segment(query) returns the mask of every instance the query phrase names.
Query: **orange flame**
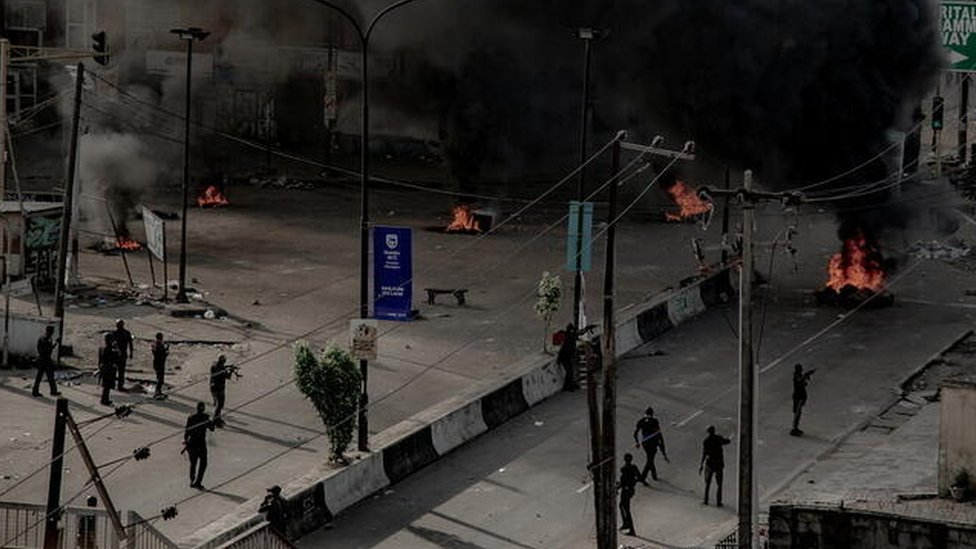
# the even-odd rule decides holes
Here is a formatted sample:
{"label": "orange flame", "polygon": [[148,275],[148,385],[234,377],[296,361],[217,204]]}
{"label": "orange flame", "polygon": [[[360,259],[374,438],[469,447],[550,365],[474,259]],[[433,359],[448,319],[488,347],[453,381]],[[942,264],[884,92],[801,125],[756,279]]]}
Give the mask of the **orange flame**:
{"label": "orange flame", "polygon": [[713,208],[712,204],[699,198],[695,189],[687,185],[683,181],[677,180],[667,191],[681,210],[676,213],[668,212],[664,215],[667,221],[680,221],[709,212]]}
{"label": "orange flame", "polygon": [[445,229],[446,232],[482,232],[480,225],[472,210],[471,205],[458,205],[453,208],[453,217],[452,221]]}
{"label": "orange flame", "polygon": [[121,236],[116,239],[116,248],[127,251],[136,251],[141,249],[142,245],[137,241],[129,237],[125,236]]}
{"label": "orange flame", "polygon": [[843,242],[842,252],[832,255],[828,265],[828,271],[829,279],[825,285],[838,292],[846,286],[852,286],[858,289],[866,289],[874,291],[879,291],[884,287],[885,275],[880,259],[880,252],[875,244],[871,243],[863,234],[859,233]]}
{"label": "orange flame", "polygon": [[197,198],[197,203],[199,207],[219,207],[228,206],[229,202],[224,194],[214,185],[209,185]]}

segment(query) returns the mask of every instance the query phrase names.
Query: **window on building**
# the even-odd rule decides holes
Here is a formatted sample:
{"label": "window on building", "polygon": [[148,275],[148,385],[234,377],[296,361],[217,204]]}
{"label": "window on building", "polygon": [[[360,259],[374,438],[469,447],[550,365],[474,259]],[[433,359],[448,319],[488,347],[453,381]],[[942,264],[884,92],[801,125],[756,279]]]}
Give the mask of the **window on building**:
{"label": "window on building", "polygon": [[65,47],[76,49],[88,49],[91,45],[91,36],[94,32],[95,10],[95,0],[65,0]]}

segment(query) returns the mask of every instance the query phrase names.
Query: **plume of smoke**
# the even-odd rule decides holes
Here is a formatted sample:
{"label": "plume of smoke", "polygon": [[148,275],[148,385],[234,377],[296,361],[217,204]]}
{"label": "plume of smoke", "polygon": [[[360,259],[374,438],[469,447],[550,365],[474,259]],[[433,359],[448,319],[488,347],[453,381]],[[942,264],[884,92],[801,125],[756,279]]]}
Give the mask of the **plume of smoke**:
{"label": "plume of smoke", "polygon": [[136,134],[98,133],[83,135],[79,142],[79,175],[81,183],[81,207],[87,218],[103,220],[103,233],[110,234],[112,229],[107,216],[107,207],[111,211],[122,237],[128,235],[125,223],[134,208],[141,202],[146,189],[152,189],[164,168],[154,160],[149,148]]}

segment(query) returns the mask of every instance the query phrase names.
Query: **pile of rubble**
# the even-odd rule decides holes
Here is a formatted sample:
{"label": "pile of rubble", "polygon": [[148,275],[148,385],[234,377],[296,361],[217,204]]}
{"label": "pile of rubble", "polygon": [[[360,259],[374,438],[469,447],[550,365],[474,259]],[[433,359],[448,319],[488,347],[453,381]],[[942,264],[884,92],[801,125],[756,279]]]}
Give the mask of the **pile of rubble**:
{"label": "pile of rubble", "polygon": [[263,188],[294,190],[311,190],[316,187],[313,183],[292,179],[285,175],[277,176],[255,176],[250,178],[250,184]]}
{"label": "pile of rubble", "polygon": [[947,243],[940,242],[936,240],[933,240],[928,242],[918,241],[908,250],[908,253],[918,259],[948,259],[953,260],[962,258],[969,255],[971,248],[967,246],[962,241],[951,240]]}

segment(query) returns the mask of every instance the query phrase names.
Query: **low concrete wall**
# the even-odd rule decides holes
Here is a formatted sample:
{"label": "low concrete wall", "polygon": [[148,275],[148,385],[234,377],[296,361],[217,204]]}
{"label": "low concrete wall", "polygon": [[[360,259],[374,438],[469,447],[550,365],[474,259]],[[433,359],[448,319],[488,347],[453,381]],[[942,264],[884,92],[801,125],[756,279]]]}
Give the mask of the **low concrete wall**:
{"label": "low concrete wall", "polygon": [[770,507],[769,520],[769,549],[791,549],[795,548],[812,549],[897,549],[902,548],[925,549],[970,549],[976,546],[976,525],[970,524],[932,521],[916,518],[909,518],[891,513],[846,509],[842,507],[799,505],[775,505]]}
{"label": "low concrete wall", "polygon": [[[463,444],[518,415],[562,390],[565,372],[551,355],[537,355],[521,361],[504,372],[480,382],[455,396],[421,412],[374,436],[370,443],[375,451],[338,470],[323,468],[313,471],[282,488],[292,514],[287,534],[293,539],[317,529],[350,506],[421,469]],[[622,356],[708,308],[732,299],[728,270],[678,290],[666,292],[624,312],[616,336],[617,354]],[[182,548],[212,549],[259,523],[263,518],[255,512],[264,496],[243,503],[236,511],[221,518],[182,541]]]}
{"label": "low concrete wall", "polygon": [[939,454],[939,493],[944,496],[948,496],[950,486],[954,484],[957,473],[965,469],[970,475],[970,489],[976,488],[976,429],[973,424],[973,420],[976,416],[976,382],[957,380],[945,381],[941,388]]}
{"label": "low concrete wall", "polygon": [[[9,354],[18,359],[36,359],[36,347],[37,341],[44,333],[46,326],[53,325],[57,331],[58,325],[57,319],[36,316],[10,313],[9,324],[10,322]],[[4,334],[4,320],[0,316],[0,343]]]}

